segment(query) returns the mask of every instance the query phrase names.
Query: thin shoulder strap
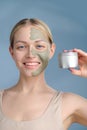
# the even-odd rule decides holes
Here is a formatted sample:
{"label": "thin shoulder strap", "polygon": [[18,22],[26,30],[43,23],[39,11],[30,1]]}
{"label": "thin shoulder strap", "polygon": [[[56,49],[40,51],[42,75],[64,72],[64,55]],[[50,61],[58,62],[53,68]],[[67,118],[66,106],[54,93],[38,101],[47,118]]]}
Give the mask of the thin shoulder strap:
{"label": "thin shoulder strap", "polygon": [[57,91],[57,93],[54,99],[55,104],[57,101],[57,103],[60,102],[61,96],[62,98],[62,93],[64,92],[61,91]]}

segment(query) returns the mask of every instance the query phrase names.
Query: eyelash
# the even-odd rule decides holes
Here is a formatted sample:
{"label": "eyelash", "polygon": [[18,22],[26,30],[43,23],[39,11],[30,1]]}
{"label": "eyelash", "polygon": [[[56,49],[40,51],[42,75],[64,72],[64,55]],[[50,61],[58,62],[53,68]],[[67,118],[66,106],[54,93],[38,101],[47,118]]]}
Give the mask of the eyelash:
{"label": "eyelash", "polygon": [[[37,50],[41,50],[45,48],[45,46],[43,45],[38,44],[38,45],[35,46],[35,47]],[[21,45],[17,46],[18,51],[19,50],[23,50],[27,48],[28,47],[24,45]]]}
{"label": "eyelash", "polygon": [[23,49],[27,47],[23,45],[22,45],[21,45],[16,48],[18,49]]}
{"label": "eyelash", "polygon": [[37,45],[36,47],[40,49],[45,47],[42,45]]}

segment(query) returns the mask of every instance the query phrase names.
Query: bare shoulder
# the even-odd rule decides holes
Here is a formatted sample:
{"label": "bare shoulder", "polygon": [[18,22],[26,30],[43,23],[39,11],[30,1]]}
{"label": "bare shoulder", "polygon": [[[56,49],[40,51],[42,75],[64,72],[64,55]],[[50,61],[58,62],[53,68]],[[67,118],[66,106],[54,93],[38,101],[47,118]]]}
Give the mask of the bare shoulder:
{"label": "bare shoulder", "polygon": [[62,102],[63,107],[61,108],[63,108],[63,112],[64,118],[65,119],[70,116],[75,114],[76,112],[81,110],[85,110],[85,107],[87,110],[87,99],[77,94],[65,92],[63,94],[63,104]]}
{"label": "bare shoulder", "polygon": [[[63,103],[67,105],[72,105],[73,107],[73,105],[77,106],[82,103],[85,102],[87,102],[87,99],[77,94],[66,92],[64,92],[63,95]],[[66,104],[67,103],[69,104]]]}
{"label": "bare shoulder", "polygon": [[75,110],[76,109],[80,109],[78,108],[82,106],[81,105],[86,103],[87,105],[87,99],[77,94],[65,92],[63,94],[63,104],[64,106],[69,108],[70,106],[71,108],[71,109]]}

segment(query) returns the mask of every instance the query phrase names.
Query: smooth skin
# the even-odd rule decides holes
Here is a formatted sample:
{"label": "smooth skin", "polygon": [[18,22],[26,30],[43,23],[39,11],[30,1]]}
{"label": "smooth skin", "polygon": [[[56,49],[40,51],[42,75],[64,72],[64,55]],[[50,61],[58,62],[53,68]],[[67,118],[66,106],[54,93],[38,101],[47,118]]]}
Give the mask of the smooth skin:
{"label": "smooth skin", "polygon": [[[38,119],[43,114],[47,107],[50,101],[56,92],[52,87],[48,86],[44,78],[44,71],[49,61],[52,57],[54,55],[55,49],[55,44],[50,45],[47,38],[44,33],[39,31],[37,27],[29,26],[25,26],[18,30],[15,35],[14,46],[14,48],[9,47],[10,53],[18,68],[20,73],[20,77],[18,83],[14,86],[9,89],[5,90],[3,96],[3,106],[2,104],[3,113],[10,118],[16,121],[20,121]],[[71,124],[75,122],[79,123],[83,125],[87,125],[87,100],[82,97],[79,96],[71,93],[65,93],[63,94],[62,113],[62,117],[64,128],[66,130],[68,129]],[[80,76],[87,78],[87,53],[81,50],[77,49],[73,49],[73,51],[78,52],[79,56],[79,64],[80,68],[78,71],[74,69],[70,69],[71,73]],[[41,32],[40,38],[36,37],[35,30],[38,30],[40,34]],[[34,37],[34,39],[30,38],[32,33],[33,33]],[[31,33],[32,29],[32,27],[34,31]]]}

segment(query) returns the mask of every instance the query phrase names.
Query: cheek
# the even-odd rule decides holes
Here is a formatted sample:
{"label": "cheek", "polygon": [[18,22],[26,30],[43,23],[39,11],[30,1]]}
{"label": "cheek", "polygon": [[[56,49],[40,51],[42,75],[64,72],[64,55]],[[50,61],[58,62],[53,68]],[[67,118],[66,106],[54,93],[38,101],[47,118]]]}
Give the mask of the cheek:
{"label": "cheek", "polygon": [[42,52],[37,51],[33,49],[32,52],[32,53],[34,56],[38,56],[41,61],[45,61],[49,60],[49,58],[50,52],[48,48],[44,51]]}
{"label": "cheek", "polygon": [[49,51],[48,50],[42,53],[39,53],[38,55],[40,59],[42,62],[42,63],[47,64],[49,60]]}
{"label": "cheek", "polygon": [[23,56],[23,54],[18,53],[14,53],[14,56],[13,57],[16,62],[18,61],[22,61],[21,60]]}

